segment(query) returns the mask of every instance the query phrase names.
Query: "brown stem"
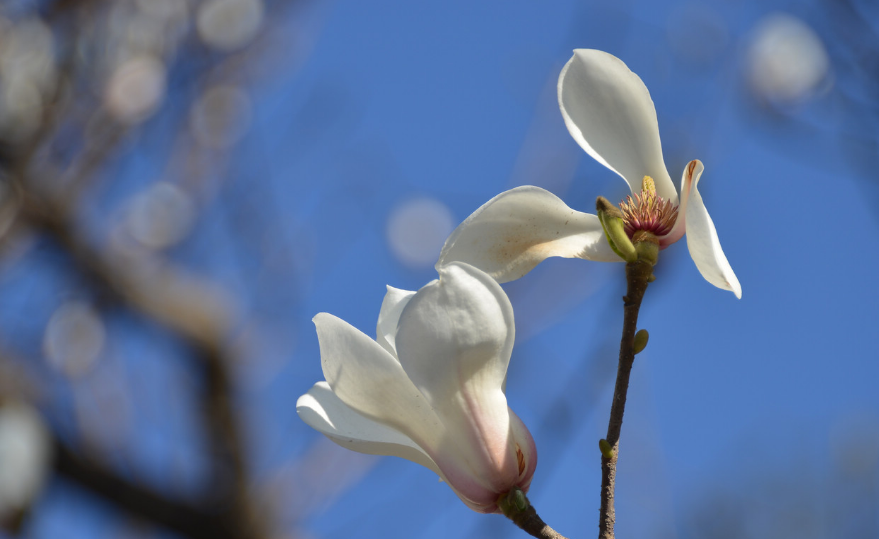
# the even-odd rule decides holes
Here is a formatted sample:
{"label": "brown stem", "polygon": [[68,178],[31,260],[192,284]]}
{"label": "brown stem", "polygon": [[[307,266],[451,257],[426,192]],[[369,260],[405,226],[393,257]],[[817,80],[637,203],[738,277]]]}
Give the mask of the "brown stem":
{"label": "brown stem", "polygon": [[558,533],[541,519],[523,492],[519,489],[514,487],[510,492],[499,501],[499,505],[503,513],[519,527],[531,536],[541,539],[567,539],[566,537]]}
{"label": "brown stem", "polygon": [[512,519],[514,523],[531,536],[543,539],[567,539],[557,532],[543,521],[537,514],[535,509],[530,506],[516,518]]}
{"label": "brown stem", "polygon": [[627,291],[624,301],[624,318],[617,376],[612,403],[606,439],[611,449],[611,457],[602,455],[602,476],[599,530],[599,539],[614,539],[614,527],[615,521],[614,498],[615,480],[619,446],[619,441],[626,401],[630,375],[635,355],[634,343],[640,306],[652,271],[652,265],[641,260],[626,265]]}

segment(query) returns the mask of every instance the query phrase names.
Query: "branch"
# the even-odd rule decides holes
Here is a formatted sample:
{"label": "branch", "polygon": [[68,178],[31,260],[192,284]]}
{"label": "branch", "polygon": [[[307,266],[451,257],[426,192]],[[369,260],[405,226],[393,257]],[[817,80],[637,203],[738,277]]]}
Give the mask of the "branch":
{"label": "branch", "polygon": [[[237,523],[236,537],[255,539],[267,537],[263,521],[250,501],[249,484],[242,439],[234,409],[232,379],[228,368],[235,360],[223,342],[233,320],[224,302],[216,301],[220,291],[154,257],[127,258],[94,248],[78,234],[68,206],[52,197],[31,191],[26,192],[20,218],[24,223],[54,239],[67,251],[80,271],[101,286],[111,298],[160,323],[188,343],[205,371],[206,386],[205,409],[219,474],[217,487],[231,510],[229,521]],[[31,185],[22,181],[21,185]]]}
{"label": "branch", "polygon": [[514,488],[504,495],[498,500],[498,505],[504,515],[511,520],[519,527],[531,536],[541,539],[567,539],[545,523],[538,515],[523,491],[517,487]]}
{"label": "branch", "polygon": [[624,301],[624,318],[617,376],[611,409],[606,440],[602,444],[602,476],[599,539],[614,539],[614,527],[615,521],[614,498],[616,467],[618,457],[619,441],[623,419],[631,370],[633,365],[635,354],[635,337],[640,306],[650,278],[652,274],[652,265],[644,260],[626,264],[627,292]]}
{"label": "branch", "polygon": [[223,516],[183,502],[171,500],[153,491],[122,478],[95,462],[86,460],[77,456],[61,443],[56,440],[54,451],[56,456],[55,469],[60,474],[127,511],[131,516],[148,520],[191,539],[241,539],[241,536],[234,534]]}

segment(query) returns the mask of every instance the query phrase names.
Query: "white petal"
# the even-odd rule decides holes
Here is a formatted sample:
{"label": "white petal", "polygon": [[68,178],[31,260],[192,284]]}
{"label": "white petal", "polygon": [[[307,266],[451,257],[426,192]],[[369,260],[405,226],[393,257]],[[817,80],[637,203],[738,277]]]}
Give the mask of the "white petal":
{"label": "white petal", "polygon": [[[304,422],[342,447],[362,453],[400,457],[426,467],[438,475],[464,503],[474,510],[483,513],[494,512],[497,506],[492,503],[476,503],[467,498],[452,485],[428,454],[412,440],[399,431],[360,415],[337,397],[327,382],[319,382],[298,399],[296,407],[297,413]],[[533,472],[533,466],[526,475],[528,483]],[[513,425],[518,429],[525,426]]]}
{"label": "white petal", "polygon": [[441,475],[439,469],[430,457],[415,442],[399,431],[381,423],[372,420],[359,414],[339,399],[332,391],[328,383],[320,381],[298,399],[296,406],[297,413],[303,421],[341,446],[365,454],[397,456],[424,466]]}
{"label": "white petal", "polygon": [[656,113],[653,102],[645,85],[621,60],[605,52],[578,48],[562,70],[558,82],[558,100],[565,123],[572,136],[589,155],[624,178],[634,193],[640,193],[643,176],[648,175],[653,178],[659,195],[676,204],[677,196],[663,160]]}
{"label": "white petal", "polygon": [[597,216],[573,210],[552,193],[534,186],[523,186],[501,193],[479,208],[454,230],[442,250],[436,268],[439,272],[442,267],[453,262],[464,262],[480,269],[499,282],[515,280],[527,273],[543,260],[553,256],[569,258],[577,257],[596,261],[622,261],[608,245]]}
{"label": "white petal", "polygon": [[693,160],[688,163],[683,172],[680,185],[680,201],[678,211],[678,216],[672,229],[669,233],[660,238],[660,245],[663,249],[676,242],[686,233],[686,210],[690,194],[694,186],[697,182],[703,171],[704,167],[700,160]]}
{"label": "white petal", "polygon": [[412,381],[435,409],[452,438],[443,438],[442,444],[433,455],[453,485],[471,499],[482,503],[480,494],[504,492],[519,478],[515,447],[511,435],[509,410],[502,388],[515,336],[512,306],[499,284],[486,274],[467,264],[453,263],[440,269],[440,279],[422,288],[408,304],[401,317],[396,341],[401,363]]}
{"label": "white petal", "polygon": [[369,337],[339,318],[326,313],[320,313],[313,318],[317,330],[324,376],[335,394],[346,404],[361,414],[399,430],[423,447],[437,439],[442,427],[437,417],[418,390],[409,379],[397,359]]}
{"label": "white petal", "polygon": [[403,309],[416,292],[408,291],[387,286],[387,291],[382,304],[377,324],[377,334],[376,341],[390,353],[396,357],[396,353],[394,341],[397,331],[399,319]]}
{"label": "white petal", "polygon": [[[689,251],[699,271],[707,281],[721,289],[732,291],[740,300],[742,293],[741,286],[721,248],[715,227],[705,207],[701,196],[698,191],[697,187],[703,168],[701,162],[696,161],[697,165],[690,176],[693,184],[689,190],[689,198],[686,208],[681,208],[686,220],[686,234]],[[685,186],[682,185],[682,193]]]}
{"label": "white petal", "polygon": [[[439,409],[456,400],[464,389],[476,385],[480,386],[479,394],[499,392],[505,376],[515,336],[512,306],[502,288],[486,274],[467,264],[453,263],[440,269],[440,279],[425,286],[409,302],[400,319],[397,343],[401,363],[409,377],[422,394]],[[502,415],[507,415],[505,403]]]}

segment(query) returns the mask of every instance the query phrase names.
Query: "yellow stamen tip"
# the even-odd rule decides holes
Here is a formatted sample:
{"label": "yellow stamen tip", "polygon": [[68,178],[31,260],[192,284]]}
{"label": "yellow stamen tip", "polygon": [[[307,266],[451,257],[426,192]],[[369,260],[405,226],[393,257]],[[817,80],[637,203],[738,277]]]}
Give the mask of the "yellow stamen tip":
{"label": "yellow stamen tip", "polygon": [[655,183],[652,177],[645,175],[642,181],[642,193],[648,193],[655,196],[656,192]]}

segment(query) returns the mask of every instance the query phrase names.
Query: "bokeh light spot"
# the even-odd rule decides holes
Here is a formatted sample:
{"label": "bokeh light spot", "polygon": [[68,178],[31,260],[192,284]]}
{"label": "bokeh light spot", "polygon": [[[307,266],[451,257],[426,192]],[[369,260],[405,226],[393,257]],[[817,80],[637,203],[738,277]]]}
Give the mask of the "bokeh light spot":
{"label": "bokeh light spot", "polygon": [[127,123],[137,123],[143,121],[155,111],[164,96],[166,88],[166,72],[164,64],[153,56],[145,55],[131,58],[120,65],[111,76],[107,86],[106,95],[106,104],[111,114],[120,121]]}
{"label": "bokeh light spot", "polygon": [[129,210],[127,222],[130,234],[139,242],[145,246],[156,249],[166,248],[176,243],[186,236],[191,227],[195,209],[190,197],[177,186],[166,182],[158,182],[135,197]]}
{"label": "bokeh light spot", "polygon": [[190,119],[190,125],[193,135],[199,143],[206,147],[218,149],[229,148],[239,141],[246,133],[250,125],[252,113],[250,99],[244,91],[234,86],[215,86],[207,91],[194,105]]}
{"label": "bokeh light spot", "polygon": [[826,80],[830,65],[828,54],[819,36],[804,22],[790,15],[776,13],[764,17],[758,24],[752,39],[747,57],[748,75],[752,88],[759,97],[774,103],[794,103],[812,97],[821,83]]}
{"label": "bokeh light spot", "polygon": [[207,45],[223,51],[235,50],[248,44],[257,33],[262,23],[264,9],[261,0],[208,0],[200,6],[197,15],[197,29],[200,37]]}
{"label": "bokeh light spot", "polygon": [[105,331],[103,322],[93,308],[87,304],[79,301],[71,301],[60,306],[51,317],[44,334],[43,346],[44,352],[51,365],[68,376],[79,376],[91,368],[101,352],[105,341]]}
{"label": "bokeh light spot", "polygon": [[445,240],[453,229],[454,219],[448,207],[438,200],[430,198],[420,198],[404,202],[392,211],[387,222],[387,240],[394,256],[404,265],[415,268],[431,266],[436,262]]}
{"label": "bokeh light spot", "polygon": [[0,406],[0,522],[14,512],[25,509],[40,490],[47,475],[51,452],[51,446],[48,432],[39,413],[30,406],[19,402],[11,401]]}

